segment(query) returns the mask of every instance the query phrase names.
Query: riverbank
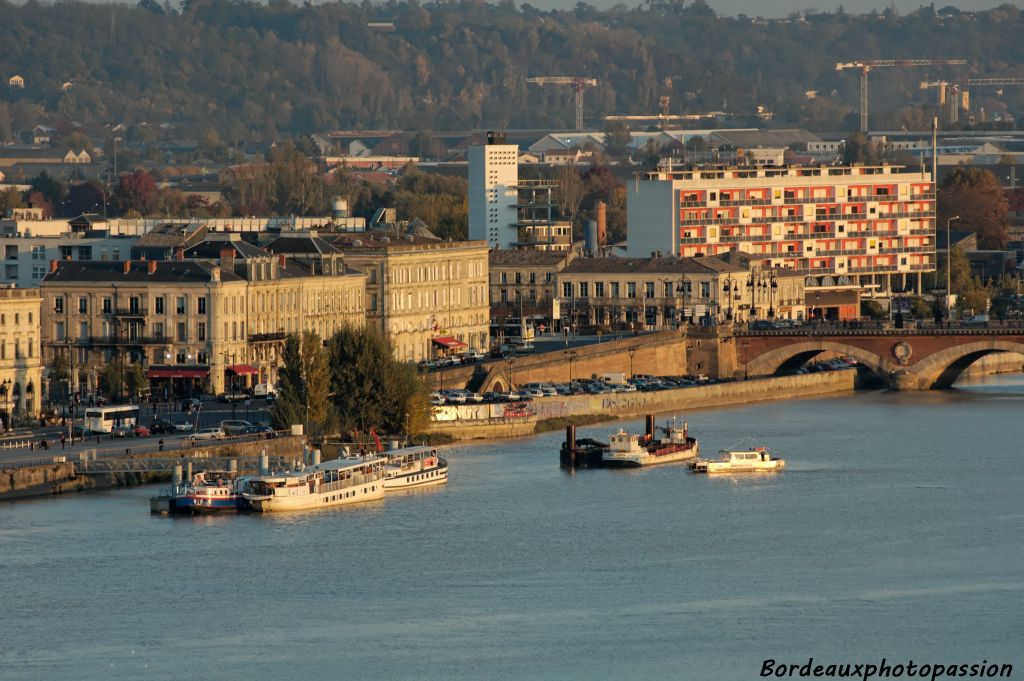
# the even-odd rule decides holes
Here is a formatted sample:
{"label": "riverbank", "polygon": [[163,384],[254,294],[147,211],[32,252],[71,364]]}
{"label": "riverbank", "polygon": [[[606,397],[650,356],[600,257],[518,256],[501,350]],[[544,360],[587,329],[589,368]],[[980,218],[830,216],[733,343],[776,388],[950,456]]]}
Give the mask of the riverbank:
{"label": "riverbank", "polygon": [[578,425],[583,425],[586,417],[596,415],[607,421],[653,414],[740,405],[772,400],[813,397],[855,390],[858,386],[858,371],[846,370],[718,383],[653,392],[623,393],[536,398],[529,403],[533,414],[516,418],[480,419],[480,406],[445,407],[446,421],[433,421],[429,431],[447,434],[458,440],[491,439],[529,435],[543,431],[539,424],[551,423],[556,418],[562,426],[573,423],[576,418],[584,419]]}

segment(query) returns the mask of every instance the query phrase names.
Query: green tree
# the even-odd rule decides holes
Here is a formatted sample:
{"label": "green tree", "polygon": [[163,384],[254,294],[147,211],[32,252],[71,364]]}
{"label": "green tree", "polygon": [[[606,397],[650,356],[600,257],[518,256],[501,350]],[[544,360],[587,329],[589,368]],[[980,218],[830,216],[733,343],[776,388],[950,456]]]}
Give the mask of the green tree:
{"label": "green tree", "polygon": [[275,428],[286,429],[295,424],[304,424],[311,435],[323,435],[333,431],[336,422],[329,397],[331,373],[328,364],[328,354],[320,337],[315,332],[307,331],[301,335],[292,334],[287,337],[282,355],[283,365],[278,374],[278,398],[271,410]]}
{"label": "green tree", "polygon": [[849,134],[846,139],[843,145],[843,160],[846,165],[857,163],[873,164],[878,162],[878,151],[875,145],[868,141],[863,133],[857,131]]}
{"label": "green tree", "polygon": [[31,191],[40,193],[47,203],[53,208],[60,206],[68,191],[65,184],[52,176],[48,172],[43,171],[31,179],[30,183]]}
{"label": "green tree", "polygon": [[1007,197],[997,178],[990,171],[975,167],[958,168],[943,179],[938,194],[938,224],[944,228],[947,219],[959,216],[959,220],[954,224],[974,231],[978,236],[979,247],[987,249],[1004,249],[1008,241],[1009,207]]}
{"label": "green tree", "polygon": [[422,432],[429,418],[429,389],[412,364],[399,362],[394,357],[394,349],[390,338],[376,327],[348,327],[339,330],[329,341],[330,363],[332,374],[333,401],[343,430],[366,432],[372,427],[386,433],[403,433],[407,428],[411,433]]}
{"label": "green tree", "polygon": [[886,314],[883,308],[877,301],[871,300],[861,300],[861,315],[866,316],[872,319],[880,319],[885,318]]}
{"label": "green tree", "polygon": [[70,369],[67,356],[65,353],[58,351],[49,365],[48,382],[49,397],[52,402],[57,402],[65,399],[69,387],[68,382],[70,374]]}
{"label": "green tree", "polygon": [[603,131],[605,151],[610,157],[620,159],[628,157],[632,140],[632,135],[629,127],[624,122],[618,121],[612,121],[607,123]]}
{"label": "green tree", "polygon": [[132,363],[124,368],[124,382],[128,396],[132,399],[139,397],[148,386],[148,382],[140,365],[136,363]]}

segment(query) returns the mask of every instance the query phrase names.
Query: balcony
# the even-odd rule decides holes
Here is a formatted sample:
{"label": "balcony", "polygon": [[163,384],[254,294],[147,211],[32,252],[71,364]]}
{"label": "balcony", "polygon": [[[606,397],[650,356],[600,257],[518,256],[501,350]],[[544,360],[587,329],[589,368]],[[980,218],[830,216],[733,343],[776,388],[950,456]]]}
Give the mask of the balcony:
{"label": "balcony", "polygon": [[277,342],[285,340],[288,334],[282,331],[268,333],[252,334],[248,334],[248,342],[252,343],[269,342]]}
{"label": "balcony", "polygon": [[[88,345],[99,346],[126,346],[149,345],[167,345],[173,343],[172,338],[165,336],[150,336],[141,335],[131,338],[127,338],[119,336],[97,336],[88,338]],[[79,344],[85,344],[80,339]],[[55,344],[59,345],[62,343],[58,342]]]}
{"label": "balcony", "polygon": [[145,310],[135,309],[117,309],[114,316],[128,318],[144,318],[147,314]]}

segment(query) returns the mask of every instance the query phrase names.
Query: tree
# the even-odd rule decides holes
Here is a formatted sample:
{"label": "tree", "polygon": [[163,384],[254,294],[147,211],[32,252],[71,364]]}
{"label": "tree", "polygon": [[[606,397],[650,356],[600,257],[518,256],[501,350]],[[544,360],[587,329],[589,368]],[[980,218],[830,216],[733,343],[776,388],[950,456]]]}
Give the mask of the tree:
{"label": "tree", "polygon": [[125,173],[120,176],[112,197],[115,208],[120,215],[146,216],[155,208],[159,193],[155,182],[149,172],[138,170],[132,173]]}
{"label": "tree", "polygon": [[53,177],[48,172],[43,171],[31,179],[30,183],[31,192],[38,192],[51,209],[60,205],[67,194],[67,188],[65,184]]}
{"label": "tree", "polygon": [[63,216],[73,216],[85,213],[103,213],[106,199],[104,191],[93,180],[69,185],[67,196],[61,212]]}
{"label": "tree", "polygon": [[861,315],[866,316],[872,319],[881,319],[885,317],[885,312],[882,307],[877,301],[871,300],[861,300]]}
{"label": "tree", "polygon": [[343,429],[364,432],[373,427],[388,433],[421,432],[429,419],[429,389],[412,364],[395,361],[393,345],[389,337],[376,327],[356,327],[348,326],[339,330],[329,341],[333,401]]}
{"label": "tree", "polygon": [[843,160],[844,164],[849,165],[855,163],[873,164],[878,162],[878,151],[875,145],[868,141],[863,133],[857,131],[849,134],[846,139],[843,145]]}
{"label": "tree", "polygon": [[328,354],[320,337],[315,332],[305,331],[300,338],[297,334],[290,334],[286,339],[282,355],[283,365],[279,371],[277,384],[278,398],[271,410],[275,428],[286,429],[295,424],[304,424],[309,434],[322,435],[332,431],[336,422],[329,397],[329,392],[331,373],[328,364]]}
{"label": "tree", "polygon": [[958,224],[975,232],[978,236],[978,243],[981,248],[1003,250],[1008,242],[1008,203],[1006,195],[995,175],[989,171],[975,167],[958,167],[943,179],[938,195],[938,224],[944,227],[947,219],[959,216]]}
{"label": "tree", "polygon": [[140,365],[136,363],[132,363],[124,368],[124,382],[128,396],[133,399],[139,396],[147,386],[148,382]]}
{"label": "tree", "polygon": [[619,159],[628,157],[632,140],[632,136],[629,128],[624,122],[618,121],[612,121],[607,124],[604,129],[604,141],[605,151],[610,157]]}
{"label": "tree", "polygon": [[576,167],[571,165],[566,165],[558,168],[555,172],[555,180],[559,183],[556,192],[556,198],[563,215],[571,219],[579,209],[584,193],[584,184]]}
{"label": "tree", "polygon": [[49,366],[48,379],[49,398],[51,402],[56,402],[65,398],[69,387],[68,380],[70,376],[70,369],[67,355],[63,352],[57,351]]}
{"label": "tree", "polygon": [[0,192],[0,215],[5,217],[10,215],[10,213],[13,209],[23,207],[24,203],[21,194],[14,186]]}

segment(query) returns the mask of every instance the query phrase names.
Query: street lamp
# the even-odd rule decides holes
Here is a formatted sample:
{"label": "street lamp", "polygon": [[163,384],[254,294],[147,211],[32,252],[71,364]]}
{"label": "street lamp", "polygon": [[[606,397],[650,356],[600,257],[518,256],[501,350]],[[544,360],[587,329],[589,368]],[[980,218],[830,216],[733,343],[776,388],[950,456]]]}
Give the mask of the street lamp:
{"label": "street lamp", "polygon": [[576,351],[577,350],[573,349],[563,351],[567,358],[569,374],[569,383],[571,384],[573,380],[572,368],[572,364],[576,359]]}
{"label": "street lamp", "polygon": [[774,269],[767,271],[767,282],[762,281],[762,285],[767,287],[769,295],[769,303],[768,316],[770,320],[775,317],[775,311],[773,306],[774,300],[774,294],[778,287],[777,274]]}
{"label": "street lamp", "polygon": [[516,357],[513,352],[507,352],[504,356],[504,361],[506,362],[508,369],[508,389],[510,393],[512,391],[514,379],[513,370]]}
{"label": "street lamp", "polygon": [[755,292],[757,288],[759,279],[758,275],[752,271],[746,283],[746,285],[750,294],[750,317],[757,317],[757,312],[755,302]]}
{"label": "street lamp", "polygon": [[684,276],[682,276],[676,290],[677,294],[682,298],[682,309],[679,313],[681,323],[686,316],[687,298],[689,297],[690,287],[690,281]]}
{"label": "street lamp", "polygon": [[4,433],[10,429],[9,393],[12,382],[8,379],[6,379],[0,383],[0,394],[2,394],[4,401],[3,423]]}
{"label": "street lamp", "polygon": [[628,351],[629,356],[630,360],[630,378],[635,378],[634,369],[634,359],[639,346],[629,346]]}
{"label": "street lamp", "polygon": [[738,281],[731,276],[727,276],[724,281],[723,291],[726,295],[728,299],[727,318],[730,322],[733,318],[733,297],[739,295]]}
{"label": "street lamp", "polygon": [[950,313],[952,305],[951,290],[951,238],[950,225],[953,220],[960,220],[960,215],[947,218],[946,227],[947,246],[946,279],[946,300],[947,324],[950,317]]}

